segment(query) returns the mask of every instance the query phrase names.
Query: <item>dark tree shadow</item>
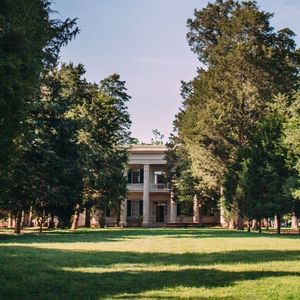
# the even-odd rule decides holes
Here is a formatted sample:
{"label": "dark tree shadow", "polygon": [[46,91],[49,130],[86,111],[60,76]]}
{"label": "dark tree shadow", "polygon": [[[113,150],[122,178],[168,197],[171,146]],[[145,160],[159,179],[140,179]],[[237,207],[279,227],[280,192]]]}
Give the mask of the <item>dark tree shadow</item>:
{"label": "dark tree shadow", "polygon": [[[275,251],[270,250],[254,251],[238,251],[214,253],[189,253],[181,254],[159,253],[117,252],[97,252],[57,250],[53,249],[41,249],[32,247],[2,246],[0,250],[0,291],[1,299],[100,299],[104,297],[110,298],[122,294],[134,294],[127,297],[132,298],[139,293],[151,290],[158,291],[165,288],[175,288],[179,286],[190,288],[211,288],[231,286],[237,281],[262,279],[268,277],[300,276],[300,272],[251,271],[243,272],[221,271],[207,266],[218,264],[237,264],[242,263],[253,264],[268,261],[300,261],[300,251]],[[165,271],[147,270],[147,266],[167,266],[169,265],[178,265],[186,268],[178,271]],[[130,265],[143,264],[144,268],[140,271],[135,269],[127,270],[117,269],[116,264],[126,264]],[[81,272],[76,268],[101,268],[105,268],[100,274],[95,270],[88,273]],[[203,267],[200,269],[192,269],[196,266]]]}
{"label": "dark tree shadow", "polygon": [[193,238],[197,239],[214,238],[254,238],[291,239],[300,239],[300,235],[292,235],[278,236],[274,234],[262,233],[263,234],[253,233],[249,233],[241,231],[235,231],[220,229],[202,229],[198,228],[188,229],[183,229],[171,228],[167,229],[163,228],[157,229],[141,229],[119,229],[113,230],[109,229],[97,230],[79,230],[75,232],[71,231],[48,231],[42,234],[34,233],[28,233],[17,235],[0,234],[0,244],[7,243],[69,243],[86,242],[90,243],[119,241],[133,239],[138,239],[151,236],[162,236],[165,238]]}

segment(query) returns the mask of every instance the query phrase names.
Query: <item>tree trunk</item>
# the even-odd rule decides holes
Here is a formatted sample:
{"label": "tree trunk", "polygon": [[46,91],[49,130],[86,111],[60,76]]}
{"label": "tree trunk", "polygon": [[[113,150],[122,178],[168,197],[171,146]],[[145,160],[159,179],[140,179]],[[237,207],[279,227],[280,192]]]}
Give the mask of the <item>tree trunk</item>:
{"label": "tree trunk", "polygon": [[295,230],[298,230],[299,229],[298,224],[298,218],[295,213],[296,212],[293,212],[292,217],[292,221],[291,228]]}
{"label": "tree trunk", "polygon": [[242,216],[238,215],[236,227],[237,230],[244,230],[244,221]]}
{"label": "tree trunk", "polygon": [[261,219],[258,219],[257,221],[258,233],[261,233],[261,226],[262,228],[261,223]]}
{"label": "tree trunk", "polygon": [[10,211],[8,221],[8,227],[14,227],[14,223],[13,225],[14,222],[14,219],[12,214]]}
{"label": "tree trunk", "polygon": [[278,222],[277,221],[277,215],[274,215],[274,223],[273,226],[275,230],[277,227]]}
{"label": "tree trunk", "polygon": [[258,220],[254,219],[252,221],[252,230],[256,230],[257,226],[257,221]]}
{"label": "tree trunk", "polygon": [[86,228],[90,228],[91,226],[91,212],[90,208],[86,208],[85,213],[85,226]]}
{"label": "tree trunk", "polygon": [[279,236],[281,232],[281,216],[277,215],[276,214],[276,219],[277,223],[276,232]]}
{"label": "tree trunk", "polygon": [[199,227],[203,227],[203,204],[201,204],[199,208]]}
{"label": "tree trunk", "polygon": [[251,232],[251,221],[250,218],[247,222],[247,232]]}
{"label": "tree trunk", "polygon": [[99,224],[100,228],[106,227],[105,226],[105,215],[103,210],[99,210]]}
{"label": "tree trunk", "polygon": [[55,227],[54,218],[54,214],[52,213],[50,213],[50,217],[48,223],[48,227],[49,229],[53,229]]}
{"label": "tree trunk", "polygon": [[231,220],[229,222],[229,229],[235,229],[236,227],[235,221]]}
{"label": "tree trunk", "polygon": [[266,218],[266,229],[268,232],[269,228],[269,218]]}
{"label": "tree trunk", "polygon": [[72,224],[71,229],[74,230],[78,229],[79,218],[80,214],[80,206],[81,205],[77,204],[75,210],[74,218]]}
{"label": "tree trunk", "polygon": [[43,227],[45,220],[45,211],[43,211],[40,218],[39,231],[39,233],[42,233],[43,229]]}
{"label": "tree trunk", "polygon": [[21,230],[22,215],[22,211],[21,211],[17,212],[17,214],[15,220],[15,228],[14,233],[19,234],[20,234]]}
{"label": "tree trunk", "polygon": [[30,209],[28,219],[28,225],[27,223],[28,227],[32,227],[33,226],[32,217],[32,209]]}
{"label": "tree trunk", "polygon": [[26,211],[23,210],[22,212],[22,216],[21,227],[23,227],[27,226],[28,221]]}
{"label": "tree trunk", "polygon": [[40,219],[39,229],[39,233],[42,233],[43,227],[43,218]]}

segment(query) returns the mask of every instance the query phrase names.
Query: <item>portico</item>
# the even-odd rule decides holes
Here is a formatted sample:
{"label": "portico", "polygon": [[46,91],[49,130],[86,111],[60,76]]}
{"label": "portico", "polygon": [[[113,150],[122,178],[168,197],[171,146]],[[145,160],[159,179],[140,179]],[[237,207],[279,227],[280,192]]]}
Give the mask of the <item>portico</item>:
{"label": "portico", "polygon": [[[173,200],[173,196],[165,179],[166,168],[165,153],[166,149],[165,146],[155,145],[135,145],[130,149],[128,165],[127,184],[128,193],[127,198],[121,202],[119,222],[117,212],[105,216],[105,220],[106,226],[115,226],[119,224],[122,227],[135,227],[139,226],[148,227],[160,227],[175,224],[185,223],[203,225],[213,225],[220,224],[220,214],[218,209],[214,209],[210,207],[202,207],[196,197],[192,204],[188,203],[187,207],[182,203],[177,203]],[[96,227],[99,219],[95,213],[91,221]],[[84,222],[83,216],[80,222]],[[221,214],[221,223],[223,219]]]}
{"label": "portico", "polygon": [[[168,185],[165,180],[166,162],[164,158],[166,149],[165,146],[155,145],[135,145],[130,149],[128,179],[128,197],[122,204],[120,222],[121,226],[135,226],[139,224],[145,227],[165,226],[169,224],[182,222],[199,224],[207,218],[200,213],[204,211],[200,206],[196,198],[195,198],[190,216],[180,213],[180,209],[174,201]],[[219,223],[219,215],[213,216],[210,212],[209,221]]]}

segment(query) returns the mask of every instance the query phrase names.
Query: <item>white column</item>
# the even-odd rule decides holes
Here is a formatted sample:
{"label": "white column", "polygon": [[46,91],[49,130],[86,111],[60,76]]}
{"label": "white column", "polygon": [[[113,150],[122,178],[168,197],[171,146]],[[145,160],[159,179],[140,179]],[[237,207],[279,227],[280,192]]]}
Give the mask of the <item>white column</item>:
{"label": "white column", "polygon": [[221,203],[220,210],[220,221],[221,227],[228,227],[229,225],[227,221],[226,222],[225,213],[224,207]]}
{"label": "white column", "polygon": [[291,228],[294,229],[298,229],[299,228],[298,225],[298,219],[295,213],[293,213],[292,217],[292,221]]}
{"label": "white column", "polygon": [[220,204],[220,221],[221,227],[228,227],[229,225],[229,224],[226,220],[225,215],[225,211],[223,201],[224,201],[223,197],[224,197],[223,187],[221,187],[220,190],[220,197],[221,195]]}
{"label": "white column", "polygon": [[98,228],[99,226],[99,211],[97,210],[95,210],[91,216],[91,228]]}
{"label": "white column", "polygon": [[176,223],[177,219],[177,204],[174,200],[173,202],[173,193],[171,193],[170,204],[170,223]]}
{"label": "white column", "polygon": [[276,228],[278,227],[277,216],[278,215],[274,215],[274,223],[273,228],[277,229]]}
{"label": "white column", "polygon": [[120,226],[122,227],[127,226],[127,200],[122,200],[121,204],[120,215]]}
{"label": "white column", "polygon": [[199,222],[199,206],[197,197],[195,194],[193,201],[193,223],[194,223],[198,224]]}
{"label": "white column", "polygon": [[146,227],[150,225],[150,204],[149,200],[150,186],[150,168],[149,164],[145,164],[144,167],[144,175],[143,194],[143,223],[142,225]]}

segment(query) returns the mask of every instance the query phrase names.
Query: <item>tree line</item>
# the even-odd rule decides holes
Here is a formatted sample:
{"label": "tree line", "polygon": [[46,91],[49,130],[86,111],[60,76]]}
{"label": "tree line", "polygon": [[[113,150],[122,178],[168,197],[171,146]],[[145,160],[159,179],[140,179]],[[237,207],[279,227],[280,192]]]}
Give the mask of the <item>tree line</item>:
{"label": "tree line", "polygon": [[175,118],[174,125],[175,131],[168,144],[167,158],[168,176],[175,198],[179,200],[192,200],[196,196],[200,203],[217,202],[225,211],[227,220],[232,228],[243,229],[246,221],[249,231],[252,220],[256,220],[260,231],[262,219],[275,217],[278,224],[277,229],[279,234],[282,217],[286,214],[291,214],[297,220],[300,215],[299,188],[300,136],[300,101],[299,80],[300,52],[296,45],[293,32],[287,28],[277,31],[269,25],[273,14],[260,10],[255,1],[216,0],[200,10],[195,10],[194,17],[187,21],[188,30],[187,39],[192,51],[197,55],[200,63],[195,78],[189,82],[182,82],[182,108]]}
{"label": "tree line", "polygon": [[44,222],[50,218],[49,227],[54,226],[54,216],[59,220],[59,226],[63,228],[71,227],[77,229],[79,213],[85,208],[87,215],[94,207],[103,213],[107,206],[119,209],[120,202],[126,195],[126,179],[123,174],[127,163],[127,149],[131,142],[130,131],[131,120],[126,105],[130,99],[124,82],[117,73],[107,77],[98,84],[88,82],[84,77],[85,70],[83,65],[59,64],[60,49],[74,38],[79,32],[75,19],[53,19],[54,13],[51,8],[52,1],[44,0],[2,0],[0,4],[0,157],[0,208],[2,217],[11,216],[15,221],[15,232],[19,234],[21,227],[22,212],[29,211],[39,220],[41,230]]}

